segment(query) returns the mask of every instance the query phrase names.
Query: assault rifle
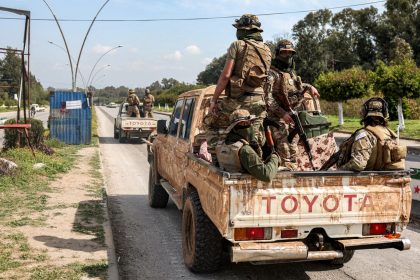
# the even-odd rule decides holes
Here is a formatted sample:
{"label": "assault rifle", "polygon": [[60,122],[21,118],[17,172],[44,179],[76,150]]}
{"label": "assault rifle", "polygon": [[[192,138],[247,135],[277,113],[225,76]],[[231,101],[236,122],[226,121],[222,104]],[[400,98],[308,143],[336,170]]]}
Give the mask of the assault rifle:
{"label": "assault rifle", "polygon": [[[298,115],[298,112],[294,110],[290,104],[287,94],[285,100],[287,108],[286,108],[292,119],[295,125],[294,129],[289,133],[288,138],[289,143],[291,143],[295,135],[298,134],[303,143],[305,151],[307,154],[313,170],[316,170],[313,163],[313,159],[307,136],[304,130]],[[299,95],[303,96],[305,92],[310,88],[306,87]]]}

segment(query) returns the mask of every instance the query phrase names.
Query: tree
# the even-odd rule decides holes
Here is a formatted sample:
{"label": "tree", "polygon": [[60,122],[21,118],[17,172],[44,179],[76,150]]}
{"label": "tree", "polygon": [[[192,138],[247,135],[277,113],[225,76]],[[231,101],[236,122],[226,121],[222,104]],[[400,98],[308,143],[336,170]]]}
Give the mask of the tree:
{"label": "tree", "polygon": [[391,43],[390,58],[391,65],[392,64],[400,64],[404,63],[405,60],[408,60],[413,59],[413,51],[411,47],[404,39],[397,37],[395,37]]}
{"label": "tree", "polygon": [[325,9],[310,13],[303,18],[305,19],[299,21],[296,25],[293,26],[293,36],[296,41],[297,39],[296,49],[297,53],[295,57],[296,59],[296,68],[297,72],[302,77],[304,81],[313,82],[319,74],[328,70],[328,55],[325,48],[325,41],[328,36],[330,23],[331,23],[332,13],[330,10]]}
{"label": "tree", "polygon": [[9,98],[13,98],[14,94],[17,94],[20,86],[21,74],[21,60],[19,56],[15,52],[10,49],[8,49],[4,58],[0,63],[0,74],[2,81],[6,84],[7,88],[6,92],[8,92]]}
{"label": "tree", "polygon": [[[379,62],[375,74],[375,88],[382,92],[389,105],[389,109],[390,119],[392,120],[399,119],[399,128],[404,130],[404,109],[403,107],[404,99],[411,98],[420,98],[420,70],[416,65],[414,61],[407,59],[401,64],[397,64],[388,66],[383,62]],[[397,109],[393,106],[397,98],[398,104]],[[405,112],[409,117],[409,111],[407,110]]]}
{"label": "tree", "polygon": [[353,68],[344,70],[337,72],[329,72],[320,74],[315,83],[316,86],[321,93],[322,98],[328,101],[338,102],[339,114],[339,125],[344,124],[343,115],[342,102],[352,99],[359,98],[369,95],[371,92],[370,78],[373,74],[369,71],[365,71],[360,67],[353,67]]}
{"label": "tree", "polygon": [[227,55],[226,54],[218,58],[214,58],[211,63],[206,66],[205,70],[199,73],[197,77],[197,82],[201,84],[207,85],[216,84],[221,73],[222,73],[226,60]]}
{"label": "tree", "polygon": [[180,84],[180,82],[173,78],[163,78],[161,82],[162,88],[164,89],[168,89],[178,84]]}

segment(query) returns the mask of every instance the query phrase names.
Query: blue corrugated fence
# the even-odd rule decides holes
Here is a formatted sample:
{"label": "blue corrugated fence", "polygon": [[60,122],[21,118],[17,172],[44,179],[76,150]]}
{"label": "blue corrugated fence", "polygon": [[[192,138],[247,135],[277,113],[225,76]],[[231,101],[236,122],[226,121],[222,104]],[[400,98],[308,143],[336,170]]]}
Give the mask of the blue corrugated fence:
{"label": "blue corrugated fence", "polygon": [[50,96],[50,116],[49,118],[50,134],[51,139],[57,139],[66,143],[67,144],[91,144],[91,109],[89,106],[87,97],[85,93],[81,92],[55,91]]}

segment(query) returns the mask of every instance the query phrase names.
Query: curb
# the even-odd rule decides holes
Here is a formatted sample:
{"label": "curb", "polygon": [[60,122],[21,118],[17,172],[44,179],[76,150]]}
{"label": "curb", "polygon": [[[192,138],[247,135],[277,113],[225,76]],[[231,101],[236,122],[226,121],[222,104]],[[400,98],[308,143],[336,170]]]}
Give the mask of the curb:
{"label": "curb", "polygon": [[173,115],[172,114],[172,112],[162,112],[154,111],[153,113],[164,115],[169,116]]}
{"label": "curb", "polygon": [[105,243],[107,247],[108,266],[107,275],[107,279],[120,280],[119,275],[118,262],[116,258],[114,239],[112,230],[111,221],[109,214],[107,187],[106,177],[103,173],[103,169],[102,158],[99,145],[98,146],[98,150],[100,166],[101,175],[103,179],[104,184],[103,185],[106,193],[105,206],[104,204],[105,212],[105,217],[106,221],[104,223],[103,227],[107,229],[106,232],[109,234],[105,234]]}

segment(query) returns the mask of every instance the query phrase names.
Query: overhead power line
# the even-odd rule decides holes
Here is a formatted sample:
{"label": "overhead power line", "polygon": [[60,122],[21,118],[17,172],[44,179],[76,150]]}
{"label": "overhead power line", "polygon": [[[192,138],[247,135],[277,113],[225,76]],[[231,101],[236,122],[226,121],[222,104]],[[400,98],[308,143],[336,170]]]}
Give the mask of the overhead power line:
{"label": "overhead power line", "polygon": [[[147,22],[170,21],[187,21],[210,20],[236,18],[240,17],[242,15],[232,15],[228,16],[205,17],[183,18],[161,18],[139,19],[97,19],[96,22]],[[314,12],[320,9],[311,9],[309,10],[303,10],[283,12],[276,12],[256,14],[258,16],[266,16],[280,15],[293,14]],[[368,5],[386,2],[386,0],[380,0],[382,1],[377,1],[361,3],[343,6],[339,6],[324,8],[323,9],[333,10],[340,9],[349,8]],[[91,22],[91,19],[58,19],[59,21],[64,22]],[[32,18],[31,21],[54,21],[54,18]],[[11,17],[0,17],[1,20],[24,20],[23,18]]]}

